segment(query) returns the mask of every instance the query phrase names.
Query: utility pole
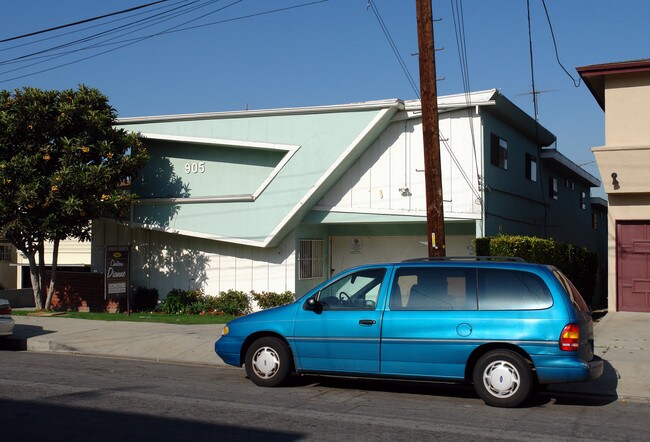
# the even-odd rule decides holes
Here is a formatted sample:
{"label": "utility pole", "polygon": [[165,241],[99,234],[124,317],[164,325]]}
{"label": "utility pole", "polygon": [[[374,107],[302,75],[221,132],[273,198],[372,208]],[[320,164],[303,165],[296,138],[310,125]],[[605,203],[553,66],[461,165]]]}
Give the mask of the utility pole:
{"label": "utility pole", "polygon": [[426,199],[427,213],[428,257],[444,257],[446,253],[442,184],[441,174],[439,122],[437,96],[433,23],[431,0],[416,0],[416,8],[418,35],[420,82],[423,136]]}

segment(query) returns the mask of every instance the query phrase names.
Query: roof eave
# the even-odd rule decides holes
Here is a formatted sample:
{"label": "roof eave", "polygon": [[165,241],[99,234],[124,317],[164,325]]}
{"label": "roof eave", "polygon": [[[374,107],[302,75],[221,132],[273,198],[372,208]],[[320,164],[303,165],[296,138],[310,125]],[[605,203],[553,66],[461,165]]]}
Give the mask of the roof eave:
{"label": "roof eave", "polygon": [[165,122],[212,119],[231,118],[263,116],[286,115],[335,112],[358,111],[393,108],[404,109],[404,102],[399,99],[389,99],[337,105],[331,105],[307,107],[249,110],[183,114],[153,116],[131,117],[117,118],[116,124],[125,124],[159,122]]}
{"label": "roof eave", "polygon": [[590,174],[555,149],[543,149],[541,155],[542,160],[547,160],[552,161],[576,175],[586,183],[592,187],[599,187],[601,183],[599,179]]}
{"label": "roof eave", "polygon": [[583,80],[603,111],[605,110],[605,77],[611,75],[625,74],[650,71],[650,59],[637,60],[590,65],[576,68],[576,70]]}

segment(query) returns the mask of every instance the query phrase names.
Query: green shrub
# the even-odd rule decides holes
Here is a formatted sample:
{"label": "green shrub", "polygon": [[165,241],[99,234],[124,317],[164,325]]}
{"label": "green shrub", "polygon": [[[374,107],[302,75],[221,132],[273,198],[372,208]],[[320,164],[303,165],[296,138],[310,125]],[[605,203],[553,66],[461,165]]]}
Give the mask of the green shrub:
{"label": "green shrub", "polygon": [[259,293],[255,292],[251,292],[251,295],[261,309],[266,309],[275,307],[291,303],[295,301],[295,297],[293,292],[287,291],[282,293],[270,292],[263,292]]}
{"label": "green shrub", "polygon": [[159,299],[159,295],[158,290],[154,288],[138,287],[135,292],[131,295],[130,306],[131,310],[138,312],[152,311],[157,307]]}
{"label": "green shrub", "polygon": [[221,292],[214,302],[217,310],[229,315],[243,315],[251,312],[251,304],[249,296],[245,293],[241,291],[231,290]]}
{"label": "green shrub", "polygon": [[174,289],[169,292],[165,298],[158,306],[157,310],[166,314],[189,314],[190,306],[201,300],[204,295],[200,289],[189,291],[178,289]]}

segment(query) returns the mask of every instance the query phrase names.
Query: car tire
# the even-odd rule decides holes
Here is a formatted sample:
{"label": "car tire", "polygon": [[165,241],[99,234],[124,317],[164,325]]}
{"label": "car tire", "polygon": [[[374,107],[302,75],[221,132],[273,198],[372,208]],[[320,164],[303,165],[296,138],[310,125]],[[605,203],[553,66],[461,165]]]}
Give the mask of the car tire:
{"label": "car tire", "polygon": [[487,405],[506,408],[517,407],[527,400],[533,389],[533,377],[530,363],[517,353],[509,350],[493,350],[480,357],[474,368],[473,375],[474,388]]}
{"label": "car tire", "polygon": [[248,378],[254,383],[259,386],[268,387],[273,387],[281,385],[288,377],[291,371],[292,363],[290,350],[285,342],[278,338],[274,337],[266,337],[255,340],[248,349],[245,356],[245,367]]}

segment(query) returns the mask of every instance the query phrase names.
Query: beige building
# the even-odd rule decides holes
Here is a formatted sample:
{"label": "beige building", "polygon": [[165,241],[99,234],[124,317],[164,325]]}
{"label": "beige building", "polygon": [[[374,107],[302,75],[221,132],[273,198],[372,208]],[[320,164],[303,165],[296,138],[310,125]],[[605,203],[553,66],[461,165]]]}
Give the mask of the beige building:
{"label": "beige building", "polygon": [[[31,283],[29,277],[29,264],[27,258],[21,253],[9,242],[0,238],[0,289],[18,289],[31,287]],[[59,248],[58,261],[58,268],[70,271],[90,271],[91,257],[91,246],[90,242],[80,242],[75,239],[61,241]],[[46,268],[50,268],[52,261],[52,253],[53,245],[49,242],[45,244],[45,263]]]}
{"label": "beige building", "polygon": [[633,61],[593,65],[576,68],[600,106],[605,112],[605,146],[592,148],[609,201],[608,223],[608,307],[610,311],[627,311],[650,312],[650,107],[650,60]]}

